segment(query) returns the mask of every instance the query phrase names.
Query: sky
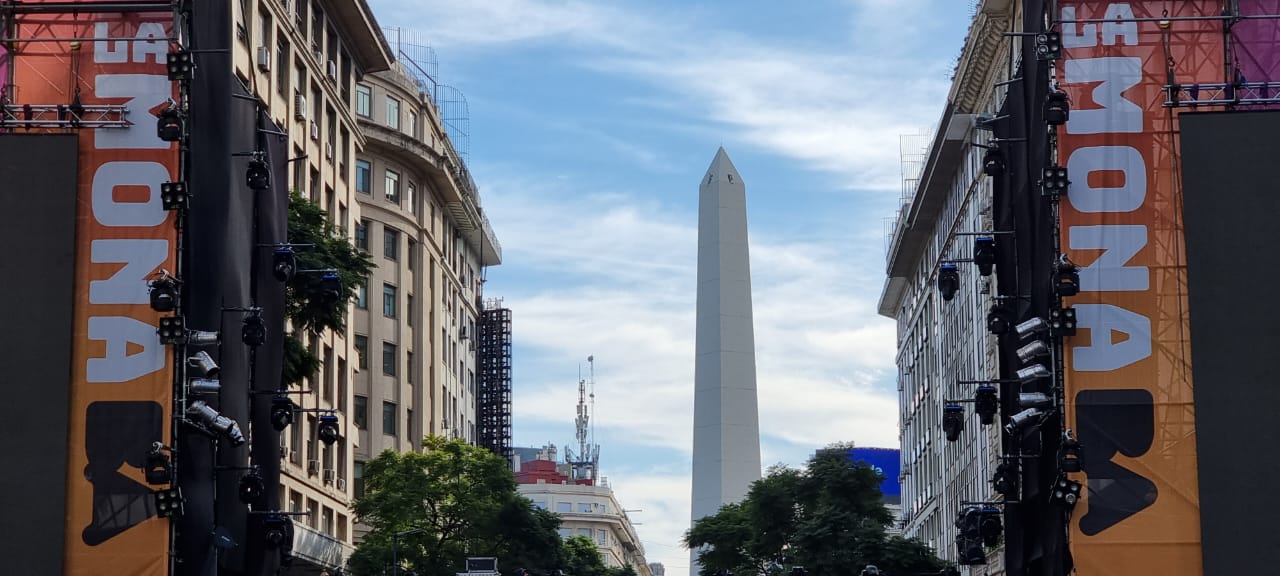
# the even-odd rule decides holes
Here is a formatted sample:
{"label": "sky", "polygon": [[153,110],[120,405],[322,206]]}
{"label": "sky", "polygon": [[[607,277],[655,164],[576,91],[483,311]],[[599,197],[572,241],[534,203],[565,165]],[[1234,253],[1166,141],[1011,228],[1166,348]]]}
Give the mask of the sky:
{"label": "sky", "polygon": [[594,372],[594,439],[601,447],[601,471],[634,521],[650,562],[663,562],[669,576],[688,576],[689,555],[679,544],[690,514],[698,185],[720,145],[728,152],[747,188],[762,462],[800,466],[816,449],[841,440],[872,447],[898,447],[894,322],[875,312],[885,280],[885,232],[901,195],[900,136],[930,129],[938,122],[971,15],[972,0],[808,0],[804,2],[624,0],[369,0],[381,26],[403,28],[388,40],[432,46],[438,58],[438,81],[461,90],[469,107],[469,167],[480,188],[482,205],[503,247],[503,264],[486,270],[485,297],[502,299],[513,315],[514,444],[573,446],[578,381]]}

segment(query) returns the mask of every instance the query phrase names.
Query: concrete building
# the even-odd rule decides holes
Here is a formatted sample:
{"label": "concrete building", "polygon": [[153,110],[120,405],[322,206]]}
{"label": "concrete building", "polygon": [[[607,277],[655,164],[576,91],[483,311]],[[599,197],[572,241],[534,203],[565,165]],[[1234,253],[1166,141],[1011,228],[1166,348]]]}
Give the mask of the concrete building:
{"label": "concrete building", "polygon": [[[984,143],[991,135],[981,127],[980,115],[994,116],[1004,98],[1010,63],[1009,42],[1001,35],[1018,27],[1014,0],[986,0],[979,3],[957,66],[943,117],[930,137],[903,140],[903,196],[888,239],[887,282],[878,305],[880,314],[897,320],[897,360],[900,407],[902,535],[921,539],[945,559],[956,561],[955,522],[962,501],[998,501],[990,481],[1000,455],[1000,425],[981,426],[970,403],[965,406],[964,430],[957,441],[947,442],[941,423],[945,401],[972,399],[975,386],[957,385],[956,381],[998,379],[997,340],[983,328],[996,291],[994,276],[982,277],[972,264],[959,263],[960,287],[951,301],[943,300],[936,285],[940,262],[972,257],[973,236],[958,234],[992,230],[992,188],[981,167],[985,149],[972,143]],[[1003,548],[987,549],[988,563],[971,574],[1003,574]]]}
{"label": "concrete building", "polygon": [[356,303],[349,327],[356,353],[352,420],[359,433],[354,462],[355,495],[361,494],[363,463],[387,449],[400,451],[421,450],[423,436],[437,435],[477,442],[477,319],[481,311],[482,269],[501,262],[501,247],[480,206],[479,193],[444,124],[435,97],[435,79],[425,73],[426,65],[414,61],[405,50],[397,50],[398,58],[390,70],[366,76],[354,85],[354,114],[366,146],[354,157],[353,189],[360,216],[353,226],[356,247],[369,253],[377,265]]}
{"label": "concrete building", "polygon": [[[368,73],[389,69],[393,56],[365,0],[264,0],[250,3],[232,2],[236,34],[232,44],[235,75],[262,101],[278,126],[287,127],[292,187],[327,210],[334,225],[353,231],[357,218],[355,157],[365,143],[355,116],[357,82]],[[310,512],[295,519],[295,571],[338,568],[350,553],[353,535],[350,507],[352,495],[352,460],[357,437],[351,411],[351,378],[355,355],[353,340],[330,332],[307,343],[322,361],[321,371],[302,385],[314,393],[292,397],[304,409],[332,409],[341,413],[341,438],[331,446],[318,441],[316,413],[302,413],[282,436],[280,500],[288,510]]]}
{"label": "concrete building", "polygon": [[[742,500],[753,482],[761,478],[761,467],[749,256],[746,210],[745,183],[724,150],[720,147],[700,184],[693,457],[692,522],[717,512],[722,505]],[[691,551],[691,573],[696,573],[696,551]]]}

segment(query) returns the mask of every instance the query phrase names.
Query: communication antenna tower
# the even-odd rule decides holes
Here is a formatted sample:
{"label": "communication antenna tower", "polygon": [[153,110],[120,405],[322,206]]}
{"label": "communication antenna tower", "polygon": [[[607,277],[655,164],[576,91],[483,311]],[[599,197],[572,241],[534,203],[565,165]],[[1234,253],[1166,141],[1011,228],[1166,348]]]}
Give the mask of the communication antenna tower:
{"label": "communication antenna tower", "polygon": [[579,373],[577,415],[575,420],[578,449],[576,453],[567,447],[565,451],[566,463],[570,466],[573,480],[589,480],[594,484],[598,479],[599,446],[594,442],[594,423],[592,419],[595,406],[594,381],[594,355],[588,357],[590,379],[582,379],[580,366]]}

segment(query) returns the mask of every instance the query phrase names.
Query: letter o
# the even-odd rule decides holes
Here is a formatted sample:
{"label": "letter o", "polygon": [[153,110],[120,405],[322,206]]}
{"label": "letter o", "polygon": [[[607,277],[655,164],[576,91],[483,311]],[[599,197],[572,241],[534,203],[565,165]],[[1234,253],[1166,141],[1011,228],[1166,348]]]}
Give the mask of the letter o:
{"label": "letter o", "polygon": [[[161,183],[170,179],[169,169],[163,164],[152,162],[119,161],[103,164],[94,174],[92,186],[92,208],[95,219],[104,226],[123,227],[133,226],[138,227],[154,226],[164,223],[168,216],[163,207],[159,188]],[[114,188],[124,185],[146,186],[150,193],[147,202],[116,202],[113,197]]]}
{"label": "letter o", "polygon": [[[1137,149],[1129,146],[1095,146],[1075,150],[1069,157],[1067,167],[1072,181],[1068,194],[1071,205],[1077,210],[1087,213],[1110,212],[1130,212],[1141,207],[1145,199],[1147,185],[1145,160]],[[1122,187],[1089,187],[1088,177],[1091,173],[1101,171],[1123,171],[1125,181]]]}

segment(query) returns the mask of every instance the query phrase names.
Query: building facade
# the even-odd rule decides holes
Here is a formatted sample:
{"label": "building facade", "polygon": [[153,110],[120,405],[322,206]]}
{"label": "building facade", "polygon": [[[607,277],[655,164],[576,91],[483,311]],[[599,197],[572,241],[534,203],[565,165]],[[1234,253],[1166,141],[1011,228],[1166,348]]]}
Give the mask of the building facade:
{"label": "building facade", "polygon": [[[992,230],[992,187],[983,173],[984,144],[991,136],[984,127],[1003,103],[1014,58],[1004,32],[1015,32],[1021,19],[1017,0],[983,0],[978,6],[959,60],[942,120],[929,138],[903,141],[903,198],[888,240],[887,281],[879,303],[880,314],[897,320],[897,354],[901,456],[901,508],[903,536],[921,539],[943,559],[957,561],[956,518],[967,502],[999,501],[990,481],[1001,454],[1000,425],[981,426],[971,401],[976,386],[956,382],[999,379],[997,339],[985,330],[987,314],[995,299],[995,276],[981,276],[974,264],[958,262],[960,285],[953,298],[945,301],[938,288],[938,274],[941,264],[972,258],[973,233]],[[943,426],[944,405],[958,403],[964,410],[963,429],[955,441],[948,441]],[[988,564],[972,574],[1002,574],[1002,547],[986,549]]]}
{"label": "building facade", "polygon": [[358,295],[349,327],[356,353],[352,418],[358,436],[353,467],[356,495],[362,490],[363,463],[387,449],[399,451],[421,450],[423,437],[435,435],[477,442],[477,320],[481,312],[483,268],[501,263],[501,248],[481,207],[478,191],[447,132],[433,91],[434,81],[402,51],[389,71],[368,75],[355,84],[353,113],[366,146],[354,158],[353,196],[360,213],[353,230],[356,247],[370,254],[376,265],[365,289]]}
{"label": "building facade", "polygon": [[[358,127],[355,111],[358,81],[367,74],[389,69],[394,58],[365,0],[263,0],[232,3],[235,32],[233,56],[235,76],[258,98],[277,125],[286,128],[290,151],[290,186],[326,210],[333,225],[352,232],[358,219],[355,158],[366,142]],[[285,510],[309,513],[295,518],[294,554],[304,566],[328,570],[341,567],[352,548],[354,533],[350,506],[353,494],[353,458],[358,441],[352,409],[352,376],[356,362],[355,341],[347,334],[328,332],[306,343],[321,361],[321,371],[307,379],[301,388],[312,392],[291,397],[303,409],[336,410],[340,415],[340,439],[329,446],[318,440],[317,412],[299,412],[292,425],[282,433],[280,502]]]}

